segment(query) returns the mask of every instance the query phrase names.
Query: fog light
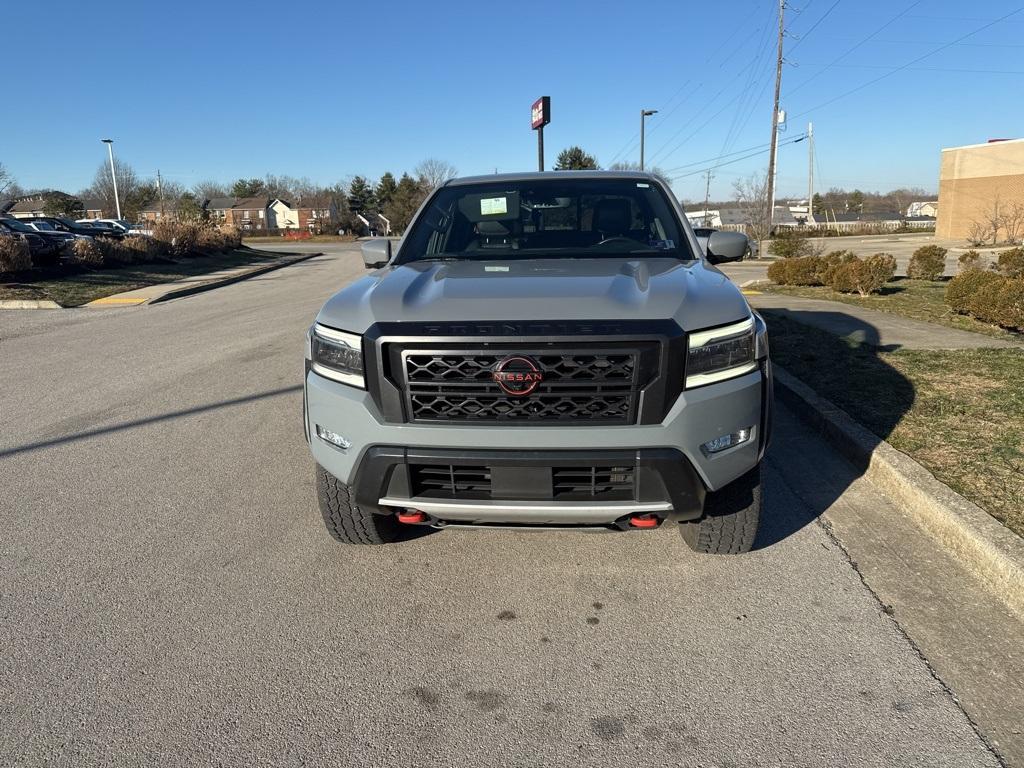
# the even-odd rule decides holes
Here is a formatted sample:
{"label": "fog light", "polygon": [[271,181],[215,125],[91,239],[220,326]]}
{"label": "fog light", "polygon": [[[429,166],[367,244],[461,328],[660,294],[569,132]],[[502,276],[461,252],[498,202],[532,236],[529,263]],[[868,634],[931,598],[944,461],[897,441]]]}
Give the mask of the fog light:
{"label": "fog light", "polygon": [[333,432],[319,425],[316,425],[316,433],[319,438],[343,450],[349,449],[352,445],[351,441],[339,434]]}
{"label": "fog light", "polygon": [[705,443],[701,446],[701,450],[707,455],[717,453],[736,446],[749,440],[752,428],[744,428],[732,433],[716,438]]}

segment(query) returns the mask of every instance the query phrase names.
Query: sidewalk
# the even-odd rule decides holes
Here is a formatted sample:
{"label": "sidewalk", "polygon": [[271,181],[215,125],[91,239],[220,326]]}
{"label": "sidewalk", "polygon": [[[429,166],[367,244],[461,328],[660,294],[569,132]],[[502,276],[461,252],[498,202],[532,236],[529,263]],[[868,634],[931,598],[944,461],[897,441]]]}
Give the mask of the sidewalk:
{"label": "sidewalk", "polygon": [[156,284],[116,294],[95,300],[84,305],[86,307],[99,308],[148,304],[173,299],[216,288],[253,277],[321,255],[321,252],[294,254],[269,263],[241,266],[193,276],[177,281]]}
{"label": "sidewalk", "polygon": [[986,348],[1021,348],[1020,343],[954,329],[843,303],[778,294],[760,293],[754,289],[743,291],[754,309],[769,309],[792,320],[828,331],[840,337],[850,337],[866,344],[891,350],[899,348],[944,350]]}

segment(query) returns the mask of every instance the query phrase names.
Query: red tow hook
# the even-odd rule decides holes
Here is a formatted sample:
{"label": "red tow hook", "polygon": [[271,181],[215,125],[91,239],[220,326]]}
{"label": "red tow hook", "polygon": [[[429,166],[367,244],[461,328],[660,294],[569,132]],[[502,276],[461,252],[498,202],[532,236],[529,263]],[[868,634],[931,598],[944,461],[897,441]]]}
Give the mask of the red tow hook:
{"label": "red tow hook", "polygon": [[426,522],[427,518],[426,514],[422,511],[410,509],[397,513],[397,518],[400,523],[409,524],[417,524]]}
{"label": "red tow hook", "polygon": [[640,528],[656,528],[660,523],[659,518],[653,514],[637,514],[629,517],[629,523],[631,527]]}

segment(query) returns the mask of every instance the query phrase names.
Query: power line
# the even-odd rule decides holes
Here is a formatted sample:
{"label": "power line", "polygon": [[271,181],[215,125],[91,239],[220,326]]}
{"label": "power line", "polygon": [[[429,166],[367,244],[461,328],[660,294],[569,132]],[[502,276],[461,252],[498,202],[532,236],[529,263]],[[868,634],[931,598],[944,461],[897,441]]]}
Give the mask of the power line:
{"label": "power line", "polygon": [[797,117],[805,115],[813,111],[829,105],[837,101],[867,88],[936,54],[972,36],[1008,19],[1024,10],[1024,7],[1020,7],[1006,15],[983,25],[949,43],[943,45],[891,71],[861,85],[832,98],[812,108],[798,114]]}
{"label": "power line", "polygon": [[[769,149],[763,149],[723,163],[714,167],[714,169],[734,164],[764,154]],[[785,146],[801,142],[807,138],[806,134],[778,143],[779,147]],[[707,169],[703,169],[679,175],[672,178],[673,181],[684,178],[705,173]]]}
{"label": "power line", "polygon": [[809,78],[795,88],[786,91],[785,96],[787,98],[791,96],[805,86],[816,80],[841,61],[881,32],[887,29],[912,10],[920,5],[925,0],[915,0],[890,19],[878,29],[832,60],[827,67],[813,77]]}
{"label": "power line", "polygon": [[803,32],[795,43],[790,49],[790,54],[797,49],[810,35],[832,12],[839,4],[842,0],[836,0],[829,8],[807,31]]}

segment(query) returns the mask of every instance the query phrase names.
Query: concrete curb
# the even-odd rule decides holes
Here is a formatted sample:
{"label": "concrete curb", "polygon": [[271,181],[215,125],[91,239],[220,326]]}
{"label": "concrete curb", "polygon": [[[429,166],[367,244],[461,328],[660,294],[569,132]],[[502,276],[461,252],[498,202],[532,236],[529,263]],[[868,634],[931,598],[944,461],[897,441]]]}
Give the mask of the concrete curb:
{"label": "concrete curb", "polygon": [[872,433],[832,403],[818,395],[805,384],[778,366],[773,366],[775,390],[780,399],[792,408],[863,472],[865,477],[889,496],[900,509],[905,512],[979,576],[988,588],[1016,612],[1024,617],[1024,540],[995,520],[981,508],[961,496],[939,481],[921,465]]}
{"label": "concrete curb", "polygon": [[7,300],[0,300],[0,310],[11,309],[11,310],[38,309],[62,309],[61,305],[51,300],[36,300],[24,299],[20,300],[12,299]]}
{"label": "concrete curb", "polygon": [[322,255],[322,252],[315,252],[294,257],[267,265],[261,266],[245,272],[227,277],[196,284],[187,287],[169,291],[148,301],[148,305],[184,297],[222,287],[289,266]]}

